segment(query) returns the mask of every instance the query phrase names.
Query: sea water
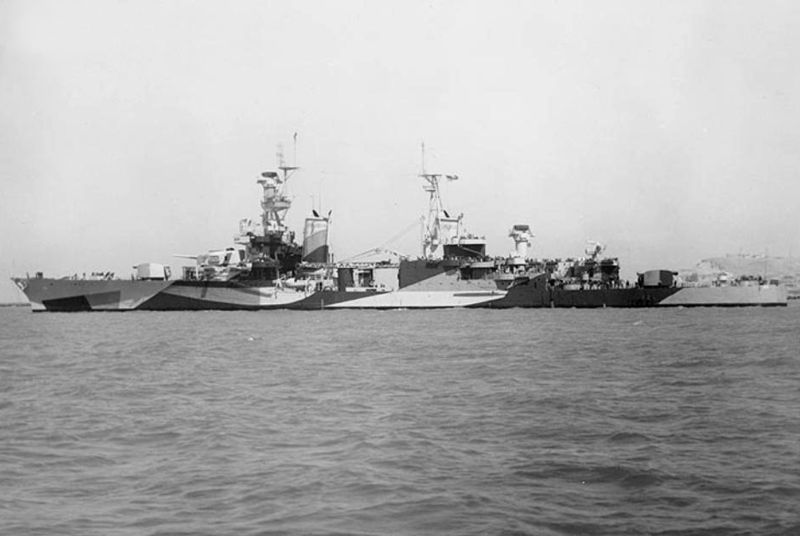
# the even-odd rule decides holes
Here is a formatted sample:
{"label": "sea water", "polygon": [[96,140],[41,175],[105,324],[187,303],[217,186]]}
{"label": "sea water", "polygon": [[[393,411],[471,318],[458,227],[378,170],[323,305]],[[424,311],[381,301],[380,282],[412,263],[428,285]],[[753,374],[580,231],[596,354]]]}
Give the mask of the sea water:
{"label": "sea water", "polygon": [[593,310],[437,310],[415,311],[32,313],[26,308],[0,308],[0,535],[500,534],[800,534],[800,303],[785,308]]}

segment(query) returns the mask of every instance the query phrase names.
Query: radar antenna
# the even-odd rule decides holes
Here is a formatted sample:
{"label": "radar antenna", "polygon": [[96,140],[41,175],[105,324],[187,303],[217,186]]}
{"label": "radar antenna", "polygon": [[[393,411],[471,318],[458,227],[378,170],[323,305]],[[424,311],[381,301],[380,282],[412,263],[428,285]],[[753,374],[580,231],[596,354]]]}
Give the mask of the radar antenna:
{"label": "radar antenna", "polygon": [[597,241],[591,240],[587,240],[587,245],[585,249],[585,253],[592,259],[595,260],[606,250],[606,246]]}

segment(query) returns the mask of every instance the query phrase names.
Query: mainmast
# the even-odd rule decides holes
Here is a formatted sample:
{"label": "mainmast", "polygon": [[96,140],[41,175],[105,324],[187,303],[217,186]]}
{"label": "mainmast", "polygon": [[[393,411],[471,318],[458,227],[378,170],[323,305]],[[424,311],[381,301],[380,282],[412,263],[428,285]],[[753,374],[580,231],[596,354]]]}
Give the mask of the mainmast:
{"label": "mainmast", "polygon": [[422,169],[419,175],[425,182],[422,189],[429,194],[429,204],[427,217],[424,223],[422,245],[424,258],[436,256],[439,244],[447,244],[458,237],[460,233],[459,226],[462,216],[452,219],[443,206],[440,190],[440,180],[443,176],[448,180],[458,180],[458,175],[445,175],[427,172],[425,166],[425,146],[424,141],[421,145],[422,159]]}

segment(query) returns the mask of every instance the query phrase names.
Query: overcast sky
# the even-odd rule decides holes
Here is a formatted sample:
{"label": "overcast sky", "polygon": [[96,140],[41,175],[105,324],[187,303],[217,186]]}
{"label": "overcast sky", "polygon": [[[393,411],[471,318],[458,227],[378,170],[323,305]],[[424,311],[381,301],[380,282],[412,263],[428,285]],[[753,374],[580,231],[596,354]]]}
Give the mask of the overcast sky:
{"label": "overcast sky", "polygon": [[[276,144],[283,143],[288,162],[294,161],[293,134],[297,132],[297,164],[303,168],[290,181],[294,204],[288,222],[298,231],[313,206],[333,211],[332,249],[339,259],[382,245],[412,255],[420,252],[418,221],[427,204],[420,180],[420,142],[427,143],[427,170],[459,174],[461,180],[445,185],[444,201],[451,212],[463,212],[469,231],[486,236],[491,254],[504,255],[513,248],[507,232],[514,223],[529,223],[536,235],[532,256],[563,257],[580,255],[587,239],[603,241],[623,265],[623,276],[648,268],[687,268],[703,257],[745,252],[800,256],[800,68],[800,2],[492,1],[181,2],[0,0],[0,267],[4,276],[42,271],[52,276],[110,270],[126,278],[134,264],[151,261],[181,266],[174,253],[193,254],[229,245],[240,218],[259,216],[257,174],[276,165]],[[0,302],[20,298],[11,284],[1,284]]]}

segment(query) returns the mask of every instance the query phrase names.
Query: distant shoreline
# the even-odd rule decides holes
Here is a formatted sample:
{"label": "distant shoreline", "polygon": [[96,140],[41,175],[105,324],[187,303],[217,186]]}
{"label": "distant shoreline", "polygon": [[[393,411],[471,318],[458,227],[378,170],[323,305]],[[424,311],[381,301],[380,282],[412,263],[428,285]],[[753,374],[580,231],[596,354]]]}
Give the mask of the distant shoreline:
{"label": "distant shoreline", "polygon": [[31,305],[29,303],[21,302],[17,302],[13,303],[0,303],[0,307],[20,307],[27,306]]}

